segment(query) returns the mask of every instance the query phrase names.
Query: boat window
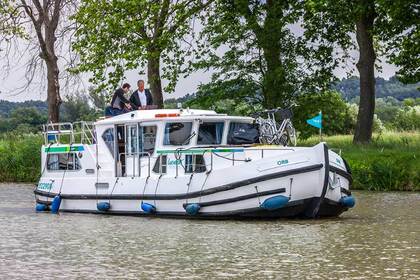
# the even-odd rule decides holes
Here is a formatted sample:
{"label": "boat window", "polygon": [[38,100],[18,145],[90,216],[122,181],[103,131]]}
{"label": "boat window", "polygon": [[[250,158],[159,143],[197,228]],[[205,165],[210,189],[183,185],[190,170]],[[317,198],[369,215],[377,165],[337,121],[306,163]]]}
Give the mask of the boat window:
{"label": "boat window", "polygon": [[160,155],[156,160],[155,164],[152,170],[154,172],[160,174],[166,174],[167,172],[167,155]]}
{"label": "boat window", "polygon": [[113,157],[114,157],[114,129],[112,128],[108,128],[110,129],[106,129],[102,135],[102,139],[103,139],[106,145]]}
{"label": "boat window", "polygon": [[165,127],[164,144],[165,145],[185,145],[189,144],[191,136],[192,122],[175,122],[173,123],[166,123]]}
{"label": "boat window", "polygon": [[[139,136],[139,140],[141,151],[139,152],[145,153],[149,153],[147,154],[152,155],[154,153],[155,147],[157,130],[157,126],[142,126],[140,127]],[[141,154],[141,156],[148,156],[145,154]]]}
{"label": "boat window", "polygon": [[66,170],[80,170],[81,166],[78,158],[76,154],[77,153],[60,153],[58,154],[48,154],[47,159],[47,170],[53,171]]}
{"label": "boat window", "polygon": [[185,173],[199,173],[206,172],[206,167],[203,155],[185,155]]}
{"label": "boat window", "polygon": [[224,126],[224,122],[204,122],[200,124],[199,128],[197,144],[202,145],[217,144],[221,144],[222,140]]}
{"label": "boat window", "polygon": [[250,144],[259,143],[259,133],[258,128],[256,124],[249,123],[231,122],[229,128],[229,130],[227,138],[227,144],[235,145]]}

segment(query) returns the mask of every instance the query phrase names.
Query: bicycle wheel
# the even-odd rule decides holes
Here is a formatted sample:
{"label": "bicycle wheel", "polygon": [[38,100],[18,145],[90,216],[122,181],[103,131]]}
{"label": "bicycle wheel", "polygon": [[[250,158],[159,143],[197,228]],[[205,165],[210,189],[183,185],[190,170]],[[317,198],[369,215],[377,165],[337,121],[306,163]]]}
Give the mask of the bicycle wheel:
{"label": "bicycle wheel", "polygon": [[273,135],[272,128],[270,124],[266,122],[262,123],[261,123],[259,127],[260,137],[260,142],[263,144],[271,144],[273,140]]}
{"label": "bicycle wheel", "polygon": [[292,124],[290,122],[286,125],[286,129],[285,129],[288,139],[288,141],[291,145],[296,146],[297,142],[297,139],[296,132]]}

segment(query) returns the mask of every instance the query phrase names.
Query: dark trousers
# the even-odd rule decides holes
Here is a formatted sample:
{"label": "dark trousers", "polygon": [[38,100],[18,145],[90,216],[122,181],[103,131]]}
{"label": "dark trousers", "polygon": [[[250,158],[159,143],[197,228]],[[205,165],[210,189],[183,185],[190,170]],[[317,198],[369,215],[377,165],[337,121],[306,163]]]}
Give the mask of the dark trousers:
{"label": "dark trousers", "polygon": [[128,112],[131,111],[125,108],[122,109],[114,108],[110,106],[107,106],[105,110],[105,116],[107,117],[111,117],[123,114]]}

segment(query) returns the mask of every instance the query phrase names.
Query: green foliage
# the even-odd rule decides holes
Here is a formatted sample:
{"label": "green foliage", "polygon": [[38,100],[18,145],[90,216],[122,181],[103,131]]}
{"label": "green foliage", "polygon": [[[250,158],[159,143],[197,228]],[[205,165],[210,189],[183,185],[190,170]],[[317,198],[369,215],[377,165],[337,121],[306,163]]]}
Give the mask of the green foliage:
{"label": "green foliage", "polygon": [[40,173],[41,158],[40,153],[40,148],[43,142],[42,136],[37,134],[21,134],[10,133],[3,135],[0,139],[0,181],[5,182],[35,182],[39,179]]}
{"label": "green foliage", "polygon": [[231,115],[248,115],[254,112],[262,109],[259,85],[251,81],[236,79],[234,80],[218,81],[200,86],[195,98],[186,102],[185,106],[193,108],[209,109],[214,110],[220,113],[227,113]]}
{"label": "green foliage", "polygon": [[[3,39],[6,41],[10,41],[14,36],[25,37],[23,30],[19,24],[17,18],[21,17],[18,10],[13,7],[13,1],[7,0],[2,0],[0,6],[0,39]],[[1,52],[1,47],[0,50]]]}
{"label": "green foliage", "polygon": [[88,0],[82,1],[77,14],[73,17],[79,26],[76,32],[77,42],[72,46],[79,53],[81,62],[75,70],[79,72],[91,72],[94,76],[89,80],[97,85],[99,90],[107,89],[112,91],[124,77],[124,73],[129,70],[143,69],[149,61],[157,61],[157,71],[152,78],[160,81],[159,64],[161,60],[164,64],[161,76],[169,81],[166,90],[170,92],[174,90],[175,85],[185,58],[190,52],[182,48],[180,40],[192,32],[191,18],[207,5],[206,1],[195,0],[191,1],[172,1],[168,0],[158,1],[135,0],[131,1],[104,1]]}
{"label": "green foliage", "polygon": [[418,106],[411,107],[407,107],[399,110],[395,119],[393,123],[393,127],[398,130],[401,131],[415,131],[415,130],[419,131],[420,129],[420,105],[416,105]]}
{"label": "green foliage", "polygon": [[389,61],[393,64],[399,66],[397,73],[398,78],[405,83],[418,83],[420,80],[420,28],[420,11],[418,1],[408,0],[376,0],[379,13],[387,16],[380,18],[380,27],[376,30],[382,40],[387,42],[385,49],[388,54]]}
{"label": "green foliage", "polygon": [[342,99],[339,93],[331,91],[326,91],[328,92],[313,94],[304,94],[299,96],[297,100],[298,105],[294,110],[293,123],[299,134],[299,138],[305,139],[313,135],[318,133],[318,129],[307,124],[306,120],[316,115],[321,111],[323,115],[323,133],[327,135],[342,134],[350,134],[354,127],[354,123],[348,106]]}
{"label": "green foliage", "polygon": [[[420,160],[420,134],[418,133],[387,133],[374,136],[372,143],[369,145],[352,145],[352,135],[338,136],[331,136],[324,139],[327,142],[328,146],[337,152],[341,151],[342,156],[347,160],[351,168],[354,181],[353,189],[359,189],[381,191],[420,191]],[[299,145],[311,146],[315,144],[320,140],[316,137],[311,138],[300,142]]]}
{"label": "green foliage", "polygon": [[[272,108],[290,104],[297,92],[323,88],[327,88],[332,78],[332,69],[337,65],[332,55],[332,45],[321,45],[308,42],[306,37],[294,32],[294,27],[302,23],[302,2],[286,1],[254,1],[240,0],[236,1],[218,0],[212,9],[203,17],[204,27],[200,35],[200,52],[197,62],[193,63],[194,68],[210,70],[214,72],[212,81],[237,80],[247,80],[259,85],[261,91],[262,103],[265,108]],[[221,52],[222,48],[227,50]]]}
{"label": "green foliage", "polygon": [[64,122],[75,122],[84,120],[85,121],[95,121],[99,116],[103,115],[103,111],[99,110],[95,110],[90,104],[90,100],[88,96],[81,94],[74,94],[66,97],[61,107],[60,120]]}
{"label": "green foliage", "polygon": [[0,133],[8,131],[14,131],[22,133],[34,133],[41,130],[41,126],[47,122],[47,115],[40,112],[36,108],[32,107],[17,107],[10,112],[10,116],[7,118],[0,118]]}

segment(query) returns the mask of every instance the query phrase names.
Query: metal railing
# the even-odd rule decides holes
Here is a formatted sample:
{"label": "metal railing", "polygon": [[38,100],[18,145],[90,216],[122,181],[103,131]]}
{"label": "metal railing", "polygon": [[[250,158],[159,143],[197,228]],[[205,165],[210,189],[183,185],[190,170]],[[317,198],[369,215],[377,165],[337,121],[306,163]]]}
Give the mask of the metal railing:
{"label": "metal railing", "polygon": [[[127,172],[127,159],[128,155],[131,158],[132,162],[132,166],[133,172],[131,176],[130,177],[141,177],[142,173],[142,168],[141,161],[142,163],[142,158],[147,157],[148,165],[148,170],[147,177],[150,177],[151,171],[151,157],[150,153],[146,152],[138,152],[132,153],[134,152],[131,152],[127,153],[120,153],[118,156],[118,162],[122,163],[121,161],[121,157],[124,156],[125,160],[125,164],[126,170]],[[137,174],[136,172],[136,160],[138,159]],[[121,177],[125,177],[128,175],[124,174],[121,174]]]}
{"label": "metal railing", "polygon": [[[204,163],[206,172],[211,172],[214,167],[214,157],[218,157],[232,162],[232,166],[235,166],[235,162],[249,162],[253,160],[249,158],[241,159],[237,156],[234,155],[246,151],[256,151],[260,152],[260,159],[263,159],[266,151],[294,151],[295,149],[288,147],[282,148],[271,148],[267,149],[249,148],[240,152],[236,151],[226,152],[220,152],[224,154],[220,156],[219,152],[215,152],[211,149],[205,150],[201,155],[193,152],[190,154],[184,152],[190,149],[180,150],[174,150],[169,153],[174,155],[175,163],[175,176],[178,177],[181,168],[184,172],[184,174],[203,173],[205,171],[197,172],[197,166],[204,166],[201,164],[197,164],[195,156],[200,155],[204,156],[206,153],[210,153],[210,163]],[[117,177],[127,177],[127,157],[132,163],[132,174],[128,177],[142,177],[142,160],[147,160],[147,177],[150,177],[152,168],[151,167],[151,159],[154,158],[159,160],[159,170],[158,174],[165,174],[170,165],[167,160],[164,164],[162,155],[152,157],[148,152],[130,152],[128,153],[120,153],[118,156],[118,162],[122,164],[122,156],[124,156],[126,170],[126,174],[122,174],[119,172],[116,174],[121,174]],[[191,155],[192,157],[190,164],[182,164],[181,155]],[[166,168],[166,172],[162,172],[164,166]],[[156,162],[152,163],[156,165]],[[138,163],[136,164],[137,159]]]}
{"label": "metal railing", "polygon": [[42,126],[45,145],[52,143],[63,144],[73,144],[77,143],[82,144],[92,144],[96,143],[96,136],[94,130],[94,126],[93,122],[79,121],[81,122],[69,123],[71,122],[55,123],[49,123]]}

